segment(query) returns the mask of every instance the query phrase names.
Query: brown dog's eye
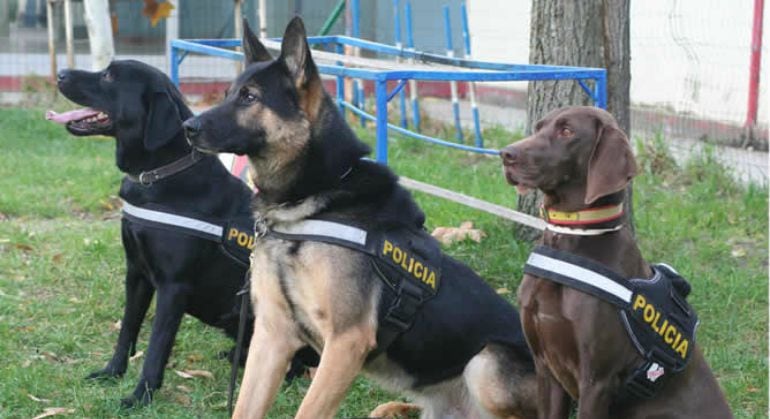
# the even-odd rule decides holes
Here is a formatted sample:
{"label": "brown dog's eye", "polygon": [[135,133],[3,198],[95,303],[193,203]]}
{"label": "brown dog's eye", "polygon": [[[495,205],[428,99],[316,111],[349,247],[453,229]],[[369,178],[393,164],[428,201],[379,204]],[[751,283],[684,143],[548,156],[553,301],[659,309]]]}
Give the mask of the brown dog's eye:
{"label": "brown dog's eye", "polygon": [[558,135],[561,137],[571,137],[574,133],[571,129],[567,127],[564,127],[559,130]]}

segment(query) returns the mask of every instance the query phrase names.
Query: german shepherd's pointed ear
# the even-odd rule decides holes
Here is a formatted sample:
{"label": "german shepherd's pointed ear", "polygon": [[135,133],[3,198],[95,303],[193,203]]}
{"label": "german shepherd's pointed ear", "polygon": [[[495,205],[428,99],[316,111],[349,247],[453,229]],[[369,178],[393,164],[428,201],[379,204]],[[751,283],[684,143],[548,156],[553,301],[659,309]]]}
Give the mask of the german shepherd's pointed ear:
{"label": "german shepherd's pointed ear", "polygon": [[637,166],[628,139],[620,129],[612,126],[604,125],[600,130],[589,161],[587,177],[587,186],[585,198],[585,204],[591,204],[599,198],[623,190],[637,173]]}
{"label": "german shepherd's pointed ear", "polygon": [[147,114],[144,132],[144,145],[147,150],[153,151],[158,149],[170,142],[182,129],[182,118],[180,114],[179,108],[169,92],[165,90],[151,92],[148,115]]}
{"label": "german shepherd's pointed ear", "polygon": [[271,61],[273,58],[251,29],[247,19],[243,17],[243,35],[242,44],[244,51],[245,63],[248,65],[256,62]]}
{"label": "german shepherd's pointed ear", "polygon": [[300,98],[300,105],[312,122],[317,115],[323,94],[320,76],[311,56],[311,51],[307,42],[305,27],[300,17],[294,17],[287,26],[282,41],[280,58],[285,64],[291,75]]}

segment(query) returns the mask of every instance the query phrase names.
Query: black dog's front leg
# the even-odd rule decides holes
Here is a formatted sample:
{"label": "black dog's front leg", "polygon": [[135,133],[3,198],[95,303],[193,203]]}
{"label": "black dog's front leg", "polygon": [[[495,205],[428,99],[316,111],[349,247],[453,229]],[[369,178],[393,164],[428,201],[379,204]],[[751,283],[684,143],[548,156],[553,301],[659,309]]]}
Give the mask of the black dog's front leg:
{"label": "black dog's front leg", "polygon": [[90,374],[85,378],[92,379],[113,378],[122,376],[127,368],[128,358],[134,354],[136,346],[137,337],[153,295],[154,289],[150,282],[139,273],[137,269],[129,261],[127,271],[125,283],[126,301],[117,344],[112,358],[104,368]]}
{"label": "black dog's front leg", "polygon": [[182,286],[175,284],[168,284],[158,288],[156,304],[156,314],[153,322],[150,340],[140,379],[132,395],[122,400],[122,407],[132,407],[138,405],[144,405],[152,401],[152,397],[155,390],[159,389],[162,383],[166,364],[170,356],[172,347],[184,313],[187,300],[187,290]]}

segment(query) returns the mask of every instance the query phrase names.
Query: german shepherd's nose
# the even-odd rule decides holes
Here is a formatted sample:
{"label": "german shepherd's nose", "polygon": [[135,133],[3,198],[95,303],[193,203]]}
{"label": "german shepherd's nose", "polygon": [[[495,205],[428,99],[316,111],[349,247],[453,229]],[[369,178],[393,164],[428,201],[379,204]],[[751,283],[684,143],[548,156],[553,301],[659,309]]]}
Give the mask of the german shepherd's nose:
{"label": "german shepherd's nose", "polygon": [[201,123],[197,117],[193,117],[188,119],[182,124],[185,132],[186,137],[188,140],[188,142],[196,137],[200,134],[201,127]]}

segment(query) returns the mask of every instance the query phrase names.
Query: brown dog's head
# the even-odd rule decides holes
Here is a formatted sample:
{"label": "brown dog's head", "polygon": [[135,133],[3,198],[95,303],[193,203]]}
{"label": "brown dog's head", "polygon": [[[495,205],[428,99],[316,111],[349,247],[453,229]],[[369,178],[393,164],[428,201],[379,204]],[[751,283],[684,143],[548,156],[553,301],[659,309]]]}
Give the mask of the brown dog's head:
{"label": "brown dog's head", "polygon": [[521,194],[532,188],[540,189],[548,196],[562,202],[567,201],[567,206],[580,207],[594,203],[599,198],[621,191],[636,174],[637,168],[628,139],[608,112],[594,107],[565,107],[553,111],[536,123],[533,135],[503,148],[500,152],[507,181],[516,187]]}

